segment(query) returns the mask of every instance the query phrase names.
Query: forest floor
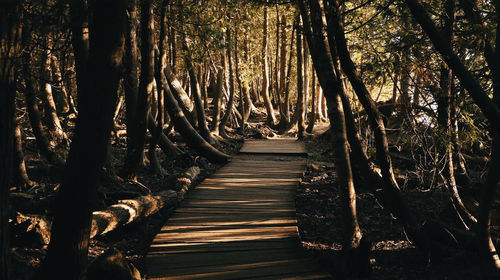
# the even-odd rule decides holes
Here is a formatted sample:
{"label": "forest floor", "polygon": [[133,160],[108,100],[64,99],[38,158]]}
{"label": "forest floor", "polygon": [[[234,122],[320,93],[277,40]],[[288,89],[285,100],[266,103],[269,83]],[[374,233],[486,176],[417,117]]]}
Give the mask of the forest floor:
{"label": "forest floor", "polygon": [[[370,260],[373,269],[371,279],[497,279],[498,275],[493,277],[473,253],[450,248],[442,252],[433,262],[429,262],[419,250],[409,242],[403,229],[393,217],[379,205],[374,196],[367,188],[363,188],[363,183],[359,178],[355,178],[357,197],[357,212],[360,226],[363,234],[372,244],[372,249]],[[330,270],[335,274],[335,261],[339,256],[341,247],[340,242],[340,231],[338,227],[340,205],[338,187],[335,174],[335,166],[332,161],[333,151],[329,143],[329,136],[325,134],[314,138],[306,142],[310,156],[310,162],[298,189],[296,203],[300,236],[304,248],[312,254],[317,255]],[[408,170],[398,168],[398,178],[404,198],[409,204],[413,212],[418,213],[420,220],[439,220],[447,224],[454,223],[454,213],[449,202],[449,195],[440,189],[409,188],[404,186],[416,185],[416,182],[408,182],[408,177],[402,175]],[[494,240],[498,240],[500,227],[492,226],[492,235]],[[394,167],[402,167],[405,163],[393,159]]]}
{"label": "forest floor", "polygon": [[[372,242],[372,253],[370,259],[373,268],[372,279],[492,279],[484,269],[478,258],[467,255],[461,250],[451,249],[442,253],[438,262],[429,262],[407,239],[401,227],[376,201],[371,193],[363,187],[363,182],[355,177],[357,188],[357,205],[359,221],[363,234]],[[327,134],[306,136],[306,145],[310,155],[308,167],[298,188],[296,202],[299,231],[303,247],[311,254],[317,256],[334,274],[335,270],[335,261],[340,251],[340,234],[338,226],[338,196],[333,159],[333,151]],[[130,262],[142,272],[144,271],[144,257],[153,238],[168,218],[173,209],[164,209],[160,212],[109,233],[92,239],[90,243],[89,256],[91,261],[111,247],[120,250]],[[449,205],[449,196],[439,188],[427,189],[412,186],[417,185],[407,174],[411,173],[411,166],[403,159],[405,155],[393,159],[405,199],[409,202],[412,210],[420,214],[421,220],[432,219],[453,223],[454,212]],[[185,169],[195,165],[201,168],[201,180],[216,171],[220,166],[211,164],[203,158],[197,157],[188,147],[181,145],[181,149],[187,152],[187,155],[176,159],[167,159],[160,153],[162,163],[168,174],[164,176],[153,175],[146,166],[141,170],[137,180],[154,193],[159,191]],[[29,189],[11,192],[27,194],[32,200],[55,195],[60,179],[61,169],[48,166],[35,155],[36,147],[33,140],[27,142],[25,147],[28,172],[32,181],[37,182]],[[41,243],[35,238],[13,233],[11,237],[13,257],[13,279],[28,279],[30,274],[39,266],[45,255],[47,246]],[[247,133],[247,138],[263,138],[276,136],[276,132],[261,122],[265,119],[264,111],[260,110],[251,121]],[[110,164],[117,167],[121,166],[126,149],[125,137],[113,137],[113,157]],[[218,148],[229,154],[235,154],[241,146],[241,140],[223,140]],[[96,204],[96,209],[112,204],[115,200],[108,197]],[[499,226],[494,226],[492,233],[496,241],[500,235]],[[320,123],[318,131],[322,132],[326,130],[328,124]],[[229,128],[228,133],[235,138],[242,137]],[[133,184],[125,182],[128,188],[133,188]],[[287,136],[294,136],[295,132],[291,130]],[[17,207],[13,207],[14,214]]]}

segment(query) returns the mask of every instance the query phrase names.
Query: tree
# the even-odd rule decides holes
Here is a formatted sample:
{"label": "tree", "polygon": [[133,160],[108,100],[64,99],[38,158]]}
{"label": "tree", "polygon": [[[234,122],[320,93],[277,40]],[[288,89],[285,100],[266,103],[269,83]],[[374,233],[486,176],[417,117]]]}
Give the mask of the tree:
{"label": "tree", "polygon": [[1,247],[0,252],[0,277],[3,279],[10,279],[9,239],[8,218],[8,196],[12,178],[13,164],[14,126],[14,116],[16,85],[16,81],[15,77],[17,61],[20,55],[21,45],[23,10],[22,7],[24,1],[7,1],[0,1],[0,243]]}
{"label": "tree", "polygon": [[123,66],[123,60],[127,1],[89,1],[89,9],[93,15],[89,24],[90,38],[90,46],[87,67],[88,84],[86,90],[79,95],[79,115],[71,145],[60,190],[58,194],[51,233],[51,240],[46,258],[38,275],[38,279],[51,278],[81,279],[86,268],[90,231],[91,214],[90,201],[96,195],[98,184],[98,174],[104,163],[113,121],[113,113],[117,90]]}
{"label": "tree", "polygon": [[264,100],[264,104],[266,108],[267,114],[267,122],[273,125],[277,122],[274,114],[274,110],[270,99],[269,90],[269,69],[267,51],[268,53],[268,46],[267,42],[268,32],[268,11],[267,6],[264,6],[264,15],[263,30],[262,53],[262,75],[263,77],[261,95]]}
{"label": "tree", "polygon": [[[320,8],[320,3],[316,0],[307,2],[300,0],[298,4],[300,11],[308,44],[311,48],[311,52],[316,72],[319,80],[324,90],[328,102],[330,115],[329,116],[332,123],[331,130],[333,137],[333,141],[332,145],[335,151],[336,171],[339,183],[339,189],[341,194],[342,220],[342,241],[344,256],[344,264],[341,268],[342,272],[350,275],[349,267],[354,267],[355,265],[349,264],[350,256],[355,248],[359,246],[362,235],[357,221],[356,206],[356,198],[349,154],[344,113],[341,98],[342,86],[337,76],[334,71],[332,58],[327,47],[328,43],[322,34],[322,14]],[[299,49],[301,40],[297,40],[297,49]]]}
{"label": "tree", "polygon": [[153,4],[153,0],[140,0],[141,16],[141,61],[141,68],[138,91],[136,110],[134,113],[134,120],[131,124],[133,129],[132,131],[133,137],[128,138],[132,141],[128,151],[123,172],[123,176],[128,177],[134,177],[136,171],[143,161],[147,127],[147,120],[150,109],[151,97],[153,89],[154,71],[154,29]]}

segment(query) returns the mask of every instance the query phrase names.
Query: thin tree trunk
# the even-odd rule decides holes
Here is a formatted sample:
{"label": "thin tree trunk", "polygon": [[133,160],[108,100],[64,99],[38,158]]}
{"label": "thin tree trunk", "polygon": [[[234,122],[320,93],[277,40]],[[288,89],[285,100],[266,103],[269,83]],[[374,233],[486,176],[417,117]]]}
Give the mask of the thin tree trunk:
{"label": "thin tree trunk", "polygon": [[316,76],[312,70],[311,72],[312,77],[312,81],[311,94],[312,92],[311,107],[312,107],[308,117],[308,125],[305,132],[312,133],[315,124],[316,118],[317,107],[317,103],[316,98],[317,100],[316,83]]}
{"label": "thin tree trunk", "polygon": [[362,235],[358,224],[356,212],[356,197],[349,154],[349,145],[347,141],[344,113],[341,100],[341,96],[343,89],[339,79],[335,74],[332,63],[332,57],[328,54],[327,44],[322,34],[322,26],[321,12],[318,0],[308,1],[310,6],[311,15],[309,20],[308,10],[306,10],[307,5],[305,0],[299,0],[299,5],[304,23],[304,28],[313,57],[316,71],[321,84],[325,90],[325,95],[327,95],[330,115],[329,116],[332,124],[331,129],[333,136],[333,147],[335,154],[336,170],[341,198],[342,224],[342,241],[344,257],[343,265],[340,269],[342,274],[349,273],[353,273],[348,269],[360,264],[351,264],[353,258],[349,257],[353,253],[352,249],[358,247]]}
{"label": "thin tree trunk", "polygon": [[[297,98],[297,107],[296,109],[298,113],[298,138],[299,140],[303,139],[304,125],[304,69],[303,65],[304,59],[303,60],[304,51],[302,46],[303,42],[302,33],[297,31],[296,47],[297,57],[297,89],[298,93]],[[303,29],[299,21],[299,30]]]}
{"label": "thin tree trunk", "polygon": [[125,160],[125,164],[121,176],[135,178],[135,174],[143,162],[144,150],[146,137],[147,123],[147,117],[150,109],[151,97],[153,88],[154,72],[154,21],[152,0],[140,0],[141,14],[141,40],[142,44],[141,49],[141,68],[136,108],[132,125],[131,149],[127,151],[127,155]]}
{"label": "thin tree trunk", "polygon": [[91,44],[88,63],[88,78],[93,81],[80,96],[79,116],[70,149],[62,182],[55,205],[54,220],[51,231],[51,239],[46,257],[39,272],[37,279],[81,279],[86,267],[92,215],[90,204],[91,199],[96,196],[100,171],[105,161],[110,133],[112,127],[113,107],[116,101],[116,94],[121,74],[124,43],[127,1],[92,0],[88,2],[93,15],[90,25],[90,38]]}
{"label": "thin tree trunk", "polygon": [[[438,119],[444,130],[446,135],[446,145],[448,182],[453,204],[457,210],[461,220],[465,223],[465,227],[468,228],[477,222],[476,218],[471,214],[463,203],[459,194],[455,178],[454,170],[453,149],[453,131],[451,113],[452,91],[452,86],[453,72],[446,65],[442,65],[441,70],[441,78],[440,82],[441,90],[438,103]],[[444,34],[452,43],[454,35],[453,28],[455,20],[455,0],[446,0],[445,4],[444,29]]]}
{"label": "thin tree trunk", "polygon": [[222,55],[223,63],[222,62],[223,66],[218,72],[217,77],[217,89],[216,87],[215,95],[213,101],[214,106],[213,111],[211,128],[212,132],[217,135],[219,134],[219,126],[221,99],[222,99],[224,84],[223,79],[224,81],[224,63],[225,65],[224,55]]}
{"label": "thin tree trunk", "polygon": [[240,101],[240,107],[242,119],[240,128],[243,135],[245,135],[245,128],[247,105],[248,103],[245,102],[245,95],[240,74],[239,66],[238,45],[239,26],[237,24],[235,28],[234,45],[235,69],[236,73],[235,72],[238,85]]}
{"label": "thin tree trunk", "polygon": [[59,89],[56,93],[56,104],[59,112],[65,114],[70,110],[70,107],[68,101],[69,100],[68,95],[62,76],[61,71],[57,57],[53,53],[50,58],[51,66],[53,77],[53,79],[58,86]]}
{"label": "thin tree trunk", "polygon": [[50,65],[51,55],[50,53],[51,43],[50,35],[48,35],[44,45],[47,49],[42,52],[41,64],[42,77],[41,86],[42,84],[41,93],[42,91],[41,98],[45,107],[45,116],[47,121],[47,125],[49,133],[51,140],[51,145],[54,147],[60,143],[64,143],[67,141],[67,137],[65,133],[62,128],[59,118],[57,114],[57,110],[52,91],[52,87],[50,83],[51,71]]}
{"label": "thin tree trunk", "polygon": [[138,89],[138,75],[137,71],[138,61],[137,34],[137,0],[131,0],[128,2],[127,13],[127,30],[126,34],[124,63],[125,67],[123,82],[123,86],[125,95],[126,111],[125,117],[127,133],[127,154],[134,154],[135,145],[133,143],[137,142],[135,133],[134,132],[134,124],[137,107]]}
{"label": "thin tree trunk", "polygon": [[[398,218],[405,228],[409,236],[424,253],[428,253],[428,247],[427,238],[420,229],[402,197],[393,172],[391,159],[389,153],[387,138],[383,121],[376,105],[365,86],[350,57],[350,54],[347,48],[343,27],[343,23],[340,17],[339,5],[339,1],[335,0],[327,10],[332,13],[327,13],[328,23],[328,34],[329,38],[335,38],[336,45],[331,47],[331,49],[336,47],[343,71],[348,78],[360,101],[367,112],[371,127],[375,134],[376,154],[377,160],[382,172],[384,196],[391,202],[389,211]],[[315,32],[320,32],[319,27]]]}
{"label": "thin tree trunk", "polygon": [[14,173],[13,180],[13,185],[19,189],[23,189],[27,186],[31,185],[26,169],[23,150],[22,145],[22,138],[20,126],[17,120],[14,118],[14,133],[13,158],[13,162],[14,166],[13,173]]}
{"label": "thin tree trunk", "polygon": [[[287,23],[285,15],[282,15],[281,20],[281,36],[280,34],[281,40],[280,56],[279,81],[279,96],[282,101],[280,105],[281,107],[281,113],[282,111],[281,117],[286,119],[286,122],[289,122],[289,116],[290,118],[289,110],[289,106],[288,106],[285,94],[286,88],[286,83],[287,75],[286,71],[287,67],[287,63],[286,57],[287,51],[287,47],[286,40],[287,42],[286,29],[286,25]],[[292,67],[289,63],[288,67]]]}
{"label": "thin tree trunk", "polygon": [[267,52],[268,46],[267,42],[268,32],[268,10],[267,6],[264,6],[263,40],[262,51],[262,58],[263,76],[262,89],[261,94],[264,100],[264,104],[267,112],[267,122],[273,126],[276,122],[276,118],[274,112],[273,106],[270,99],[269,90],[269,69]]}
{"label": "thin tree trunk", "polygon": [[[195,150],[201,155],[207,158],[209,161],[219,163],[224,163],[228,161],[230,157],[216,149],[205,140],[198,133],[191,125],[184,115],[169,87],[165,88],[165,101],[166,107],[173,122],[174,122],[175,128],[182,136],[189,146]],[[168,72],[167,68],[165,72]]]}
{"label": "thin tree trunk", "polygon": [[[196,113],[197,117],[198,129],[202,137],[209,143],[213,144],[215,141],[211,136],[206,119],[205,114],[204,108],[200,91],[200,87],[198,81],[192,61],[190,48],[189,50],[188,45],[187,39],[185,35],[183,35],[183,40],[182,44],[185,55],[185,62],[188,70],[190,81],[192,96],[194,97]],[[184,33],[181,28],[181,32]]]}
{"label": "thin tree trunk", "polygon": [[219,127],[219,132],[222,137],[227,137],[225,130],[226,125],[228,121],[234,105],[234,98],[235,92],[234,77],[232,61],[231,48],[232,50],[231,42],[232,44],[231,32],[230,28],[226,28],[226,37],[227,48],[226,46],[229,72],[229,80],[230,86],[229,91],[229,97],[226,108],[226,111],[220,122]]}
{"label": "thin tree trunk", "polygon": [[[34,89],[30,64],[31,58],[31,53],[25,50],[22,55],[23,61],[23,73],[25,85],[25,100],[29,119],[36,142],[37,147],[40,153],[49,163],[53,164],[62,165],[62,161],[53,150],[51,150],[49,141],[43,132],[43,128],[41,120],[41,115],[35,97],[35,89]],[[23,45],[27,45],[30,39],[28,38],[29,34],[28,30],[23,31]]]}

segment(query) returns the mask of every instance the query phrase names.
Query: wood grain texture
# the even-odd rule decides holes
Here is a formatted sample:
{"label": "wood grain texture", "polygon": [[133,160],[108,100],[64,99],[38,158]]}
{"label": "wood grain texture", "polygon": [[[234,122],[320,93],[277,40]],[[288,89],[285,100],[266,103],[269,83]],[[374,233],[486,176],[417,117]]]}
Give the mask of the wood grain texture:
{"label": "wood grain texture", "polygon": [[295,191],[306,163],[305,158],[297,155],[305,155],[305,150],[302,144],[294,139],[281,139],[277,140],[257,140],[247,141],[242,148],[242,153],[190,192],[182,207],[178,208],[154,239],[146,259],[146,266],[149,279],[331,279],[330,275],[313,260],[303,254],[300,245],[295,214]]}

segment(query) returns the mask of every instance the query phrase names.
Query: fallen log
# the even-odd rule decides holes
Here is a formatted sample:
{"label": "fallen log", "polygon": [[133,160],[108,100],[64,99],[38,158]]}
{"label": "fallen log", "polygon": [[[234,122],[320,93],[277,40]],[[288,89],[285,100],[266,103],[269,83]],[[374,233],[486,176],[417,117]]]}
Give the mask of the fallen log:
{"label": "fallen log", "polygon": [[182,201],[183,200],[185,195],[188,191],[189,187],[193,185],[193,181],[199,176],[200,172],[200,168],[196,166],[195,166],[188,168],[181,176],[177,178],[175,185],[175,190],[177,193],[178,198],[177,196],[178,201]]}
{"label": "fallen log", "polygon": [[[189,168],[177,178],[172,189],[162,191],[154,195],[148,195],[140,196],[134,199],[121,200],[116,204],[112,205],[101,211],[94,211],[91,226],[90,238],[106,234],[120,227],[149,216],[160,211],[163,208],[176,207],[183,198],[200,174],[200,168],[195,166]],[[15,232],[16,239],[22,240],[29,236],[35,246],[45,245],[49,243],[50,237],[51,222],[46,216],[38,215],[23,214],[18,212],[15,219],[11,221],[12,225],[11,227]]]}

